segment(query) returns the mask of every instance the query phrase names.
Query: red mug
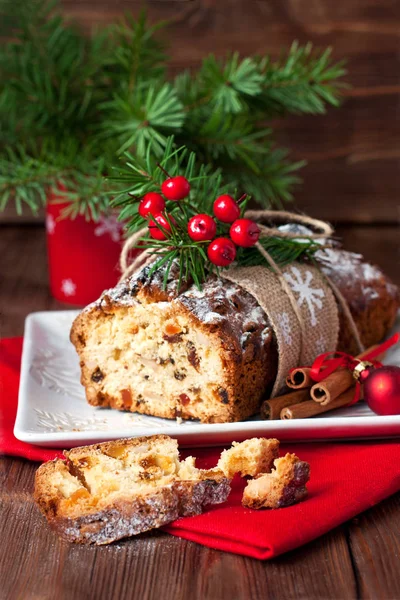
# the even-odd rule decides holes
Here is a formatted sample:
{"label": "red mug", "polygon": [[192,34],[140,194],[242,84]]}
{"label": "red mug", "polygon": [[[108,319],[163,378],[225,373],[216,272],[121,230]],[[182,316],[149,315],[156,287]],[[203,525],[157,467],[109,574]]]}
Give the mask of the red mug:
{"label": "red mug", "polygon": [[99,221],[86,220],[84,216],[79,215],[74,219],[62,218],[61,214],[67,203],[54,203],[58,196],[54,192],[49,194],[46,210],[46,225],[50,287],[52,295],[58,300],[72,305],[85,305],[97,299],[104,290],[115,286],[121,276],[118,266],[122,243],[123,224],[117,220],[116,213],[111,213],[100,217]]}

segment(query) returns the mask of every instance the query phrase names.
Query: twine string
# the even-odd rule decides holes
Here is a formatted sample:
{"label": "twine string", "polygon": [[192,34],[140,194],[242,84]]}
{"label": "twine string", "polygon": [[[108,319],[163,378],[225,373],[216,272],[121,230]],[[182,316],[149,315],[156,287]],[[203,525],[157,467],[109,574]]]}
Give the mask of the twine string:
{"label": "twine string", "polygon": [[150,261],[149,258],[152,256],[147,249],[142,249],[130,263],[129,258],[129,254],[132,249],[139,246],[138,245],[141,239],[147,233],[147,227],[139,230],[127,238],[122,248],[119,261],[120,270],[122,274],[119,281],[120,282],[134,273]]}
{"label": "twine string", "polygon": [[[263,210],[248,210],[244,216],[256,222],[259,226],[264,237],[274,237],[288,239],[310,239],[314,240],[324,238],[328,238],[333,235],[334,230],[330,224],[324,221],[305,215],[294,213],[287,211]],[[313,232],[305,234],[300,234],[295,232],[283,231],[274,226],[278,223],[282,225],[293,224],[298,224],[311,227]]]}
{"label": "twine string", "polygon": [[281,286],[283,290],[287,295],[293,310],[296,315],[300,328],[300,358],[302,365],[304,361],[304,347],[306,336],[306,326],[302,314],[292,290],[284,277],[283,273],[272,257],[263,247],[258,241],[256,246],[261,255],[265,258],[278,278]]}
{"label": "twine string", "polygon": [[365,347],[361,340],[358,329],[350,310],[347,302],[343,295],[338,288],[334,282],[325,273],[321,273],[326,280],[340,305],[341,308],[348,322],[355,341],[357,345],[359,353],[364,352]]}

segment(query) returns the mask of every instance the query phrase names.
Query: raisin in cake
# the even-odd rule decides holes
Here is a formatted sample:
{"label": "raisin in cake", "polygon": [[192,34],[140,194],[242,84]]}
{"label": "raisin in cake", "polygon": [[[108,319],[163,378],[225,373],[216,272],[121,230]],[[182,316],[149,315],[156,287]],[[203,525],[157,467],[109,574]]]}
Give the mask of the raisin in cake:
{"label": "raisin in cake", "polygon": [[[205,423],[241,421],[258,412],[263,397],[268,396],[276,377],[278,358],[276,340],[267,316],[253,296],[235,284],[213,276],[208,277],[201,292],[189,283],[177,291],[177,271],[172,267],[163,290],[164,273],[162,269],[149,276],[149,266],[103,294],[100,299],[88,307],[75,319],[70,337],[79,354],[82,380],[89,404],[169,418],[198,419]],[[323,271],[329,275],[347,300],[365,346],[379,342],[393,324],[398,306],[397,290],[377,268],[363,263],[360,256],[340,250],[322,250],[317,253]],[[340,314],[339,350],[353,351],[352,336],[345,318]]]}
{"label": "raisin in cake", "polygon": [[167,436],[160,435],[133,439],[125,439],[77,448],[64,452],[66,460],[57,459],[43,464],[37,471],[35,481],[35,499],[50,525],[60,536],[69,541],[88,544],[105,544],[164,525],[180,517],[200,514],[205,505],[225,502],[230,492],[230,482],[219,469],[204,470],[196,468],[193,456],[180,463],[177,442]]}

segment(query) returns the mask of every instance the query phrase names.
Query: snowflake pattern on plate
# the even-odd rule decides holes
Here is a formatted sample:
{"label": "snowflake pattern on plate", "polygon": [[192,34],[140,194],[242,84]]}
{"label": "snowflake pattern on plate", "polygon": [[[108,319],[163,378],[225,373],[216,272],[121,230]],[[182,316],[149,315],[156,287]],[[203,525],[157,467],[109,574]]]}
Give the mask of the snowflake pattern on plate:
{"label": "snowflake pattern on plate", "polygon": [[58,394],[65,396],[74,397],[80,399],[84,399],[84,390],[80,383],[80,379],[79,364],[66,359],[65,353],[60,352],[49,346],[45,348],[36,348],[30,367],[29,372],[33,379],[40,385]]}
{"label": "snowflake pattern on plate", "polygon": [[116,428],[126,430],[139,426],[150,430],[162,427],[175,427],[178,423],[182,425],[192,425],[197,423],[192,421],[182,422],[175,420],[169,420],[137,414],[129,413],[113,413],[108,410],[100,410],[98,414],[94,414],[91,416],[81,416],[66,412],[56,412],[34,408],[34,412],[36,417],[36,428],[31,431],[35,431],[39,428],[46,432],[70,432],[93,431],[115,431]]}
{"label": "snowflake pattern on plate", "polygon": [[311,319],[311,326],[315,327],[318,321],[317,321],[315,309],[321,309],[323,305],[322,300],[325,295],[324,291],[320,288],[314,288],[310,286],[313,279],[313,274],[309,271],[305,271],[303,280],[301,271],[295,266],[290,267],[291,273],[289,272],[284,273],[284,277],[294,292],[298,294],[297,303],[299,307],[302,307],[305,302],[309,310]]}
{"label": "snowflake pattern on plate", "polygon": [[121,236],[123,229],[123,225],[118,219],[117,215],[111,214],[112,215],[104,216],[100,217],[96,228],[93,233],[97,236],[101,236],[107,234],[109,234],[113,242],[118,242],[121,240]]}
{"label": "snowflake pattern on plate", "polygon": [[93,430],[97,431],[106,430],[109,428],[107,421],[96,416],[85,418],[65,412],[51,412],[35,408],[34,410],[36,417],[36,426],[46,431],[52,432],[63,431],[78,431]]}
{"label": "snowflake pattern on plate", "polygon": [[69,278],[63,280],[61,286],[61,290],[64,295],[68,297],[74,296],[76,292],[76,284],[72,281],[73,280]]}

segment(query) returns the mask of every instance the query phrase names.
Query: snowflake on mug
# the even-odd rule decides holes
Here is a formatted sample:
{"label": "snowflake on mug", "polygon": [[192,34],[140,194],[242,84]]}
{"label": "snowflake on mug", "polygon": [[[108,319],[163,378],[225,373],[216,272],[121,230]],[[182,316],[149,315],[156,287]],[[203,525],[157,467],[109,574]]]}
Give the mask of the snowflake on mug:
{"label": "snowflake on mug", "polygon": [[292,332],[289,319],[289,316],[287,312],[285,312],[276,315],[276,320],[279,325],[280,331],[284,340],[287,345],[291,346],[293,341],[292,336]]}
{"label": "snowflake on mug", "polygon": [[61,290],[64,295],[68,297],[73,296],[75,295],[76,291],[76,284],[72,281],[73,280],[69,278],[63,280],[61,286]]}
{"label": "snowflake on mug", "polygon": [[54,233],[56,225],[56,222],[53,216],[54,215],[48,214],[46,217],[46,229],[49,235],[51,235]]}
{"label": "snowflake on mug", "polygon": [[288,272],[284,273],[284,277],[294,292],[298,294],[297,303],[299,307],[302,307],[305,302],[309,310],[311,319],[310,322],[313,327],[317,325],[317,320],[315,312],[316,308],[321,309],[323,305],[321,299],[325,297],[324,291],[320,288],[314,288],[310,285],[313,279],[313,274],[309,271],[305,271],[303,281],[302,273],[298,267],[292,266],[291,269],[291,273]]}
{"label": "snowflake on mug", "polygon": [[116,214],[110,214],[112,215],[104,216],[100,217],[98,224],[94,232],[96,236],[101,236],[105,234],[109,234],[113,242],[119,242],[121,238],[121,234],[123,230],[123,225],[118,219]]}

